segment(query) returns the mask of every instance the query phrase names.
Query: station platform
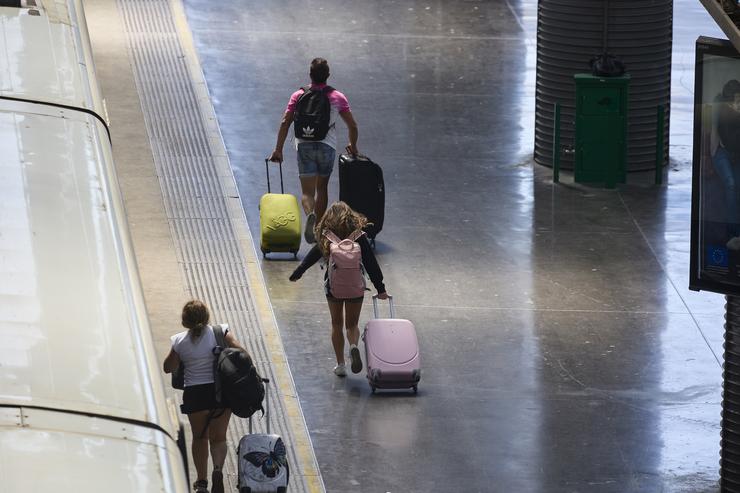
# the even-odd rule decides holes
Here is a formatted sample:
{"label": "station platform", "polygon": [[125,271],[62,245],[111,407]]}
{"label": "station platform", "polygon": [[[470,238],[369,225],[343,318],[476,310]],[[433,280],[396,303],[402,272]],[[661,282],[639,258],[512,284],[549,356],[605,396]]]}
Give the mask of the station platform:
{"label": "station platform", "polygon": [[[110,115],[114,151],[156,342],[163,357],[178,326],[179,309],[189,297],[203,297],[219,320],[230,323],[276,385],[272,394],[273,426],[291,446],[291,491],[368,492],[718,492],[723,306],[722,296],[688,291],[694,40],[700,35],[722,36],[698,1],[675,1],[670,163],[664,187],[651,185],[652,174],[634,173],[616,191],[574,184],[567,173],[554,185],[549,169],[532,164],[537,2],[533,0],[494,2],[324,2],[319,6],[294,0],[221,3],[195,0],[85,0],[98,73]],[[333,73],[328,83],[346,93],[360,130],[359,149],[385,168],[386,220],[375,250],[398,315],[416,323],[424,368],[418,392],[372,393],[363,374],[335,377],[329,318],[317,266],[296,283],[287,281],[296,264],[289,255],[266,260],[255,254],[259,232],[258,198],[266,191],[264,160],[274,146],[276,131],[290,93],[308,82],[308,65],[313,56],[327,57]],[[286,143],[284,171],[287,192],[300,196],[294,155]],[[230,451],[246,425],[236,419],[230,433]],[[232,453],[225,472],[233,487],[236,473]],[[330,201],[338,199],[336,171],[330,183]],[[365,303],[360,326],[372,316],[371,304]]]}

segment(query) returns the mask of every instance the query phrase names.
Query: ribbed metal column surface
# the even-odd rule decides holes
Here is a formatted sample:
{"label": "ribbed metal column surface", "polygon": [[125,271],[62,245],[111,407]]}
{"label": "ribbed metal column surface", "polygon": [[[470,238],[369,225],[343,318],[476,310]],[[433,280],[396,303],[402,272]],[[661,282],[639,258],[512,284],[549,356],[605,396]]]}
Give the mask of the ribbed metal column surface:
{"label": "ribbed metal column surface", "polygon": [[[249,349],[262,375],[275,381],[267,349],[264,343],[237,236],[230,219],[208,134],[168,0],[117,0],[125,24],[137,87],[162,191],[165,209],[179,261],[192,296],[206,301],[216,322],[228,322],[238,338]],[[273,384],[268,395],[272,432],[282,435],[287,446],[291,472],[290,491],[309,491],[295,462],[294,438],[286,419],[286,413]],[[234,450],[239,439],[247,430],[246,421],[233,417],[229,429],[229,452],[225,469],[227,479],[233,483],[237,471]],[[255,420],[255,431],[262,432],[265,428],[265,420]]]}
{"label": "ribbed metal column surface", "polygon": [[726,296],[726,302],[724,355],[723,376],[723,388],[721,434],[720,484],[722,493],[740,493],[740,296]]}
{"label": "ribbed metal column surface", "polygon": [[[627,171],[655,169],[656,151],[657,106],[664,105],[666,112],[666,124],[664,130],[664,166],[668,160],[669,113],[672,40],[672,0],[608,0],[608,51],[623,60],[631,77],[628,125],[628,152]],[[554,112],[553,107],[556,101],[562,105],[561,146],[574,146],[575,128],[575,96],[574,73],[590,73],[589,60],[603,51],[604,15],[605,0],[538,0],[538,13],[536,101],[535,130],[535,159],[538,164],[552,166]],[[561,166],[572,169],[574,165],[572,154],[562,154]]]}

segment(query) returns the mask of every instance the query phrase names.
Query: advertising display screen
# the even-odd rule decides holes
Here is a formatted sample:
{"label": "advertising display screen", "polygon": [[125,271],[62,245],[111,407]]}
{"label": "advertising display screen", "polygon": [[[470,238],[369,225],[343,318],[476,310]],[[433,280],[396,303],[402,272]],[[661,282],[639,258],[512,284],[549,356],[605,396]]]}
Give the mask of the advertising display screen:
{"label": "advertising display screen", "polygon": [[694,125],[691,242],[690,289],[712,291],[724,294],[740,294],[740,56],[730,42],[701,36],[696,46]]}

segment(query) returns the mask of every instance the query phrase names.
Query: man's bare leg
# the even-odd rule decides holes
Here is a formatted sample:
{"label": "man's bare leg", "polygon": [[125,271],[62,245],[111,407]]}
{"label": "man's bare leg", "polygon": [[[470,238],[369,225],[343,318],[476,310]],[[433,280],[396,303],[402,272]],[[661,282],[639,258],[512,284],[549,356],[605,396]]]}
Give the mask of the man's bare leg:
{"label": "man's bare leg", "polygon": [[316,193],[314,209],[316,214],[317,221],[321,219],[327,208],[328,200],[328,185],[330,177],[316,176]]}
{"label": "man's bare leg", "polygon": [[[317,180],[321,177],[315,176],[300,176],[300,180],[302,192],[302,197],[301,202],[305,215],[315,211],[316,201],[315,197],[317,186]],[[325,211],[326,204],[324,208]]]}

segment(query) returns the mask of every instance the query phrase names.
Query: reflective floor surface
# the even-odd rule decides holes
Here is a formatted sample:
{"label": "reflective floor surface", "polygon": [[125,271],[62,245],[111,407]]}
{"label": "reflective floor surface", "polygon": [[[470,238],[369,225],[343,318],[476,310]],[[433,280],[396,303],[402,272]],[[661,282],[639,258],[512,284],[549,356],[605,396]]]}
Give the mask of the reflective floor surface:
{"label": "reflective floor surface", "polygon": [[[188,17],[253,235],[259,238],[258,200],[266,190],[263,159],[274,147],[276,128],[291,92],[307,82],[308,62],[317,55],[328,59],[332,68],[331,84],[346,93],[360,128],[359,149],[384,166],[387,190],[386,222],[376,250],[399,316],[413,321],[418,329],[423,359],[423,376],[418,395],[399,391],[373,395],[363,376],[334,377],[328,312],[321,288],[322,271],[313,267],[298,284],[287,282],[295,263],[287,257],[262,263],[291,367],[328,492],[378,492],[717,492],[721,386],[722,296],[688,291],[693,42],[697,36],[718,34],[698,1],[679,0],[675,5],[671,165],[664,188],[650,185],[651,176],[629,175],[629,184],[612,191],[573,184],[570,176],[554,187],[550,170],[532,164],[536,6],[535,1],[338,1],[258,0],[231,3],[185,0]],[[299,194],[295,155],[286,143],[285,183],[290,193]],[[336,173],[331,182],[331,200],[338,197]],[[372,314],[368,303],[360,320],[363,324]]]}

